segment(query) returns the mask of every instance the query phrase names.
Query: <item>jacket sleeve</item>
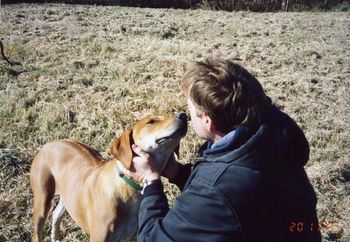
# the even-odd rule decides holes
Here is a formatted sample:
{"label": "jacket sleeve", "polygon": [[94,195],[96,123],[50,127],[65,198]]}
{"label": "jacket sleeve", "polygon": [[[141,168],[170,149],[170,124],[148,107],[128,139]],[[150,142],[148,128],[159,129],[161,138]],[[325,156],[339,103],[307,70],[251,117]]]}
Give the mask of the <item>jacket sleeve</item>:
{"label": "jacket sleeve", "polygon": [[234,210],[231,206],[227,204],[223,195],[217,190],[199,179],[194,179],[189,186],[177,199],[173,208],[169,210],[166,198],[163,191],[163,188],[160,182],[152,184],[146,188],[139,212],[139,228],[137,241],[168,242],[166,241],[193,242],[198,241],[223,242],[228,241],[232,242],[239,241],[240,232],[241,228]]}
{"label": "jacket sleeve", "polygon": [[193,164],[187,163],[189,164],[179,164],[179,170],[177,175],[173,180],[169,180],[169,182],[174,184],[178,186],[178,188],[182,191],[186,183],[186,182],[190,175]]}

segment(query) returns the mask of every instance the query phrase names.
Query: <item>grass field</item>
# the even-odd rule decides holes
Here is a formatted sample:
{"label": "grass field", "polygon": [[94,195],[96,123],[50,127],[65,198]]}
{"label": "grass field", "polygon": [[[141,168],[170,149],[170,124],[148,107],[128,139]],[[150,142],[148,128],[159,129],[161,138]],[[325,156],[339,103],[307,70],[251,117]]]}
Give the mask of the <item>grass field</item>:
{"label": "grass field", "polygon": [[[99,150],[106,159],[111,159],[108,148],[112,140],[139,119],[147,114],[163,114],[178,110],[186,110],[186,102],[178,87],[181,76],[189,63],[210,56],[229,58],[243,65],[259,79],[274,102],[295,119],[305,132],[311,147],[311,157],[306,169],[318,195],[318,211],[324,241],[350,242],[350,186],[342,174],[342,168],[350,161],[350,44],[350,13],[279,13],[221,12],[198,10],[145,9],[100,6],[33,4],[1,5],[1,17],[0,33],[8,59],[22,63],[13,67],[0,58],[0,241],[30,241],[32,227],[31,218],[31,206],[32,196],[29,186],[28,174],[32,158],[43,144],[56,139],[67,138],[82,141]],[[192,162],[200,142],[191,129],[181,145],[181,161]],[[63,222],[65,241],[87,241],[88,237],[66,216]],[[167,195],[171,204],[179,192],[175,187],[166,184]],[[51,227],[46,225],[44,233],[47,238]]]}

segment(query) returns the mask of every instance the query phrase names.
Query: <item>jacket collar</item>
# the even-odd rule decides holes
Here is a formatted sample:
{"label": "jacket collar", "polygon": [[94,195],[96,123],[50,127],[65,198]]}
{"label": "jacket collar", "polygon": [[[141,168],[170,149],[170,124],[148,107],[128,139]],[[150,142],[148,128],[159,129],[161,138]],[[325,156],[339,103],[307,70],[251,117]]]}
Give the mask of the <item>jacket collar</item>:
{"label": "jacket collar", "polygon": [[251,135],[251,129],[246,126],[242,125],[240,125],[232,131],[227,134],[221,139],[215,143],[209,142],[206,150],[204,150],[203,154],[205,155],[220,154],[228,152],[226,151],[231,151],[239,147],[245,143]]}

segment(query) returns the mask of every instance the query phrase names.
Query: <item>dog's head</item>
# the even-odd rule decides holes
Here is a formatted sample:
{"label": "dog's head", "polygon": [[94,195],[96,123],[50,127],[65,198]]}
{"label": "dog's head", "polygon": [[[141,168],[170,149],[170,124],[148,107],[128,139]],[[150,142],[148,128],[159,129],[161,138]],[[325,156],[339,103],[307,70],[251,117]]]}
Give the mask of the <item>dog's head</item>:
{"label": "dog's head", "polygon": [[122,163],[126,169],[130,169],[133,153],[131,146],[134,144],[138,145],[141,149],[150,154],[155,158],[160,172],[164,169],[170,157],[174,155],[174,152],[178,152],[179,149],[180,139],[184,137],[187,131],[187,115],[184,113],[180,113],[173,116],[158,116],[154,117],[148,116],[139,121],[130,129],[124,132],[122,135],[112,142],[110,149],[112,155]]}

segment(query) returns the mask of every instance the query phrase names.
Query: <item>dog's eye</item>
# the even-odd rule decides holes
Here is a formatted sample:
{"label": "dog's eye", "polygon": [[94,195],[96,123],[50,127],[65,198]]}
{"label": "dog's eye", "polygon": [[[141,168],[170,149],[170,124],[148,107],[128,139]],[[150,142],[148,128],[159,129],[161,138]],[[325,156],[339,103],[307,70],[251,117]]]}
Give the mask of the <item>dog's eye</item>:
{"label": "dog's eye", "polygon": [[156,122],[156,120],[155,119],[151,119],[146,123],[148,124],[152,124]]}

